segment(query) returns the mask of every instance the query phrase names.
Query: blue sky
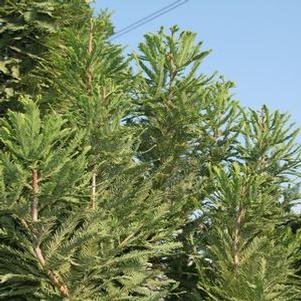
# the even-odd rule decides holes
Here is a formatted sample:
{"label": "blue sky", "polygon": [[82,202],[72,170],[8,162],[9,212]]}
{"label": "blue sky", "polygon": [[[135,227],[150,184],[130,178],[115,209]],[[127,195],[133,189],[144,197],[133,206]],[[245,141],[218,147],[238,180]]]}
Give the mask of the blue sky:
{"label": "blue sky", "polygon": [[[168,28],[177,23],[181,29],[191,30],[197,33],[199,40],[204,41],[204,49],[212,49],[213,51],[203,64],[202,71],[206,73],[217,71],[236,83],[235,98],[240,100],[243,105],[257,109],[263,104],[274,110],[279,109],[292,115],[292,120],[301,128],[301,78],[300,74],[301,68],[301,16],[301,0],[254,0],[250,1],[232,0],[190,0],[186,4],[131,32],[117,39],[116,42],[128,46],[128,51],[137,49],[137,44],[143,40],[144,33],[158,30],[161,25]],[[134,0],[96,0],[94,4],[97,10],[105,7],[114,12],[112,19],[117,31],[145,16],[173,2],[172,0],[154,0],[150,1]]]}

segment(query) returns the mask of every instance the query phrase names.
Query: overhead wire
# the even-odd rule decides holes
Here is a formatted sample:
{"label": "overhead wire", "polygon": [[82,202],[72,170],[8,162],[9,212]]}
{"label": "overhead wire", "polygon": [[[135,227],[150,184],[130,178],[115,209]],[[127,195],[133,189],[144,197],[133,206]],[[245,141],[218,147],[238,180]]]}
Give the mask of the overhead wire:
{"label": "overhead wire", "polygon": [[154,12],[147,16],[142,18],[131,24],[127,26],[115,33],[116,35],[122,33],[122,32],[127,30],[134,26],[135,26],[149,18],[150,18],[161,12],[163,10],[171,8],[173,6],[178,3],[184,1],[182,0],[178,0]]}
{"label": "overhead wire", "polygon": [[110,40],[113,40],[122,36],[144,25],[161,16],[173,10],[182,5],[186,4],[189,0],[177,0],[166,6],[154,12],[147,16],[140,19],[129,25],[118,31],[113,35],[111,36]]}

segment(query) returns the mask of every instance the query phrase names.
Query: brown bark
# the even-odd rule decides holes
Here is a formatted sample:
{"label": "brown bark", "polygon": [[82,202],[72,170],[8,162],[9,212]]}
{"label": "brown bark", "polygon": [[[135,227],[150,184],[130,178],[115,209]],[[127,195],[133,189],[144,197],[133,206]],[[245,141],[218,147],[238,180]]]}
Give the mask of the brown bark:
{"label": "brown bark", "polygon": [[38,174],[36,169],[32,170],[32,184],[33,196],[31,212],[33,222],[37,222],[38,220],[38,195],[39,191]]}
{"label": "brown bark", "polygon": [[95,209],[96,205],[96,176],[97,176],[95,171],[93,171],[92,176],[92,190],[91,194],[90,207],[93,209]]}
{"label": "brown bark", "polygon": [[[97,176],[95,171],[93,171],[92,174],[92,188],[90,200],[90,208],[95,209],[96,205],[96,178]],[[92,94],[93,88],[93,82],[92,84],[93,79],[93,75],[91,66],[89,66],[87,72],[87,87],[88,93],[91,97]],[[91,55],[93,50],[93,21],[91,17],[90,24],[89,34],[88,45],[87,50],[89,55]]]}
{"label": "brown bark", "polygon": [[[69,293],[68,289],[66,285],[62,283],[52,270],[46,267],[46,262],[41,249],[40,246],[37,236],[34,230],[32,230],[33,237],[34,239],[33,246],[35,254],[39,262],[47,274],[53,285],[58,288],[62,296],[67,298],[69,297]],[[38,173],[36,169],[32,169],[32,186],[33,194],[32,205],[32,209],[31,213],[33,222],[37,222],[39,217],[39,210],[38,212],[39,201],[38,194],[40,189],[39,188],[39,184]],[[26,222],[23,222],[24,225],[27,226]]]}
{"label": "brown bark", "polygon": [[[93,50],[93,22],[91,18],[90,23],[89,37],[88,42],[88,54],[91,55]],[[87,72],[87,88],[90,95],[92,92],[92,83],[93,77],[92,70],[91,66],[89,66]]]}
{"label": "brown bark", "polygon": [[235,228],[234,235],[234,254],[233,258],[234,266],[236,269],[240,263],[240,257],[239,246],[241,238],[240,234],[241,230],[241,227],[242,219],[244,215],[244,209],[241,207],[239,207],[238,211],[237,211]]}

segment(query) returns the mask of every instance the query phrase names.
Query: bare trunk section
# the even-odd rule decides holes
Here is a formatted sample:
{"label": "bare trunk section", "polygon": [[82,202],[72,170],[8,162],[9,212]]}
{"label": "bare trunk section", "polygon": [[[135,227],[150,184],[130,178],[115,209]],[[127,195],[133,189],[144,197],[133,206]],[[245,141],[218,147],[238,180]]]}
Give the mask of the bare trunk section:
{"label": "bare trunk section", "polygon": [[[96,205],[96,181],[97,175],[95,171],[93,169],[92,174],[92,188],[90,200],[90,207],[91,209],[95,209]],[[93,77],[92,66],[89,66],[87,72],[87,90],[89,95],[92,96],[93,89],[93,85],[92,80],[93,82]],[[89,34],[88,45],[87,50],[89,55],[91,56],[93,49],[93,21],[91,17],[90,24]]]}
{"label": "bare trunk section", "polygon": [[239,246],[241,238],[240,234],[241,230],[241,227],[242,219],[244,215],[244,209],[241,207],[239,207],[238,211],[237,211],[235,228],[234,235],[234,253],[233,260],[235,269],[237,268],[240,263],[240,259]]}
{"label": "bare trunk section", "polygon": [[96,207],[96,179],[97,175],[95,171],[93,171],[92,174],[92,190],[91,194],[90,207],[93,209],[97,208]]}
{"label": "bare trunk section", "polygon": [[[33,245],[33,249],[34,247],[35,254],[39,262],[47,274],[53,285],[58,288],[58,289],[63,297],[68,298],[69,296],[69,292],[67,286],[62,283],[61,282],[52,270],[48,268],[46,268],[46,262],[41,249],[40,246],[37,236],[33,228],[32,232],[34,240]],[[33,222],[37,222],[39,217],[39,210],[38,212],[39,201],[38,194],[40,189],[39,188],[39,182],[38,173],[36,169],[32,169],[32,186],[33,194],[31,214]],[[27,226],[26,221],[25,224]]]}
{"label": "bare trunk section", "polygon": [[[88,54],[91,55],[93,50],[93,21],[91,18],[90,23],[89,37],[88,42]],[[89,66],[87,72],[87,88],[90,95],[92,92],[92,83],[93,77],[92,70],[91,66]]]}
{"label": "bare trunk section", "polygon": [[38,174],[36,169],[32,170],[32,183],[33,195],[32,206],[31,210],[32,220],[33,222],[37,222],[38,220],[38,195],[39,191]]}

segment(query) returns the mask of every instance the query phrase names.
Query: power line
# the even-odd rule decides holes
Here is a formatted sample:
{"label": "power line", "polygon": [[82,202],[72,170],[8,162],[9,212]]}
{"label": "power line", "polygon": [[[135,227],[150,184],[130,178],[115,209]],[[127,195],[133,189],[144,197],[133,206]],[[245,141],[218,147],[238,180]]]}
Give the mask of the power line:
{"label": "power line", "polygon": [[142,18],[131,24],[125,27],[114,34],[115,35],[117,35],[129,29],[134,26],[135,26],[144,21],[154,16],[159,13],[163,10],[171,8],[173,6],[178,3],[184,1],[182,0],[178,0],[158,10],[147,16]]}
{"label": "power line", "polygon": [[127,26],[114,34],[111,39],[112,40],[124,35],[133,30],[140,27],[157,18],[167,13],[184,4],[188,2],[189,0],[178,0],[162,8],[147,16],[142,18],[135,22]]}
{"label": "power line", "polygon": [[173,10],[182,5],[186,4],[189,0],[177,0],[166,6],[154,12],[147,16],[142,18],[118,31],[112,36],[111,36],[110,40],[113,40],[130,32],[144,25],[161,16]]}

